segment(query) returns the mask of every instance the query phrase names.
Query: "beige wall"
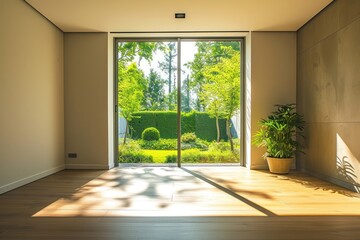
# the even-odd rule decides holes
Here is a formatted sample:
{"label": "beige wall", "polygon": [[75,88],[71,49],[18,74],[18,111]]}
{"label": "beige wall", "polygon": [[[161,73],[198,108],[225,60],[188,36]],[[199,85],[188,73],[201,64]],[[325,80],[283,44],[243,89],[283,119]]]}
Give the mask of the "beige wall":
{"label": "beige wall", "polygon": [[[75,152],[79,155],[77,159],[66,159],[67,168],[107,168],[113,165],[113,129],[113,108],[113,95],[112,48],[113,40],[111,36],[104,33],[93,34],[85,33],[65,33],[65,121],[66,153]],[[250,119],[246,133],[247,146],[246,162],[250,168],[268,168],[262,156],[266,151],[250,144],[252,136],[258,128],[257,124],[260,119],[266,117],[273,109],[274,104],[296,102],[296,32],[254,32],[247,35],[247,50],[252,52],[247,55],[246,75],[249,82],[245,85],[251,91],[251,96],[247,96],[247,108],[252,110],[247,113]]]}
{"label": "beige wall", "polygon": [[[66,168],[84,168],[88,169],[93,168],[109,168],[108,155],[108,49],[108,33],[65,33],[64,41],[65,57],[64,67],[65,77],[65,141],[66,163]],[[68,158],[67,153],[77,153],[77,158]]]}
{"label": "beige wall", "polygon": [[63,33],[55,27],[21,0],[0,0],[0,110],[0,193],[4,192],[60,170],[64,168],[64,139],[63,72]]}
{"label": "beige wall", "polygon": [[360,126],[360,43],[360,0],[339,0],[332,4],[298,31],[298,65],[297,98],[300,112],[304,114],[307,123],[306,130],[306,156],[301,156],[300,167],[319,176],[352,189],[359,190],[360,180],[360,150],[359,146]]}
{"label": "beige wall", "polygon": [[[262,118],[266,118],[274,109],[272,105],[277,104],[296,103],[296,32],[251,32],[251,53],[250,68],[247,67],[247,71],[251,70],[251,80],[247,82],[246,98],[247,102],[246,114],[248,121],[246,124],[246,131],[251,133],[252,137],[258,129],[258,123]],[[247,153],[247,158],[251,158],[250,168],[255,169],[262,169],[267,168],[267,164],[263,157],[262,157],[266,150],[250,144],[251,139],[247,139],[248,148],[250,148]],[[247,93],[251,91],[251,96]]]}

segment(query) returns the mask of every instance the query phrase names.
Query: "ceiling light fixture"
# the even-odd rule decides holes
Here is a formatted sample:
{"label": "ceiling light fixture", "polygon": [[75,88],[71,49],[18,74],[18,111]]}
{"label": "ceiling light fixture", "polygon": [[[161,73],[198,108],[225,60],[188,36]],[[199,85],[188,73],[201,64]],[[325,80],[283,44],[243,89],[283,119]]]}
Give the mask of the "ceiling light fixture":
{"label": "ceiling light fixture", "polygon": [[175,18],[183,18],[183,20],[186,16],[186,14],[184,13],[175,13]]}

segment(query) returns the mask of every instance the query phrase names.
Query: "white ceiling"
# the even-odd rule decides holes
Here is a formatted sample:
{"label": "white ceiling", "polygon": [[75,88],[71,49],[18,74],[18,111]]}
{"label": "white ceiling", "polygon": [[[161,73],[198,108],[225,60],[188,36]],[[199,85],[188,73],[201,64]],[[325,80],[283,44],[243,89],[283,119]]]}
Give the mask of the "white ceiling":
{"label": "white ceiling", "polygon": [[[333,0],[25,0],[48,19],[65,32],[124,32],[165,31],[296,31]],[[174,19],[175,12],[186,12],[186,19]]]}

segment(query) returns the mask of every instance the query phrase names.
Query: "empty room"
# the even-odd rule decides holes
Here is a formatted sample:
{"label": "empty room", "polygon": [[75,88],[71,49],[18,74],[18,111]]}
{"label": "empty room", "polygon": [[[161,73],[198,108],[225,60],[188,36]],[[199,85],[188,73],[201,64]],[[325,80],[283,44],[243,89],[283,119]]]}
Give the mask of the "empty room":
{"label": "empty room", "polygon": [[360,101],[360,0],[155,0],[151,1],[93,0],[0,0],[0,239],[286,239],[359,239],[360,231],[360,109],[357,105]]}

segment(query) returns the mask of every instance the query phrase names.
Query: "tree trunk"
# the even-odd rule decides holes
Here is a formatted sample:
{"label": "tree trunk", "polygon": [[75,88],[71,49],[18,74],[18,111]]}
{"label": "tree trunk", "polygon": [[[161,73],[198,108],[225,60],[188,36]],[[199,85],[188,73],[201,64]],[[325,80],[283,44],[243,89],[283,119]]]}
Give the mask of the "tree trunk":
{"label": "tree trunk", "polygon": [[217,135],[217,142],[220,142],[220,133],[219,120],[217,115],[216,117],[216,121]]}
{"label": "tree trunk", "polygon": [[171,110],[172,98],[171,93],[171,89],[172,85],[171,87],[172,81],[171,77],[172,71],[172,56],[171,51],[170,49],[169,57],[168,74],[168,89],[169,93],[168,91],[169,101],[169,110]]}
{"label": "tree trunk", "polygon": [[230,129],[231,125],[230,127],[230,119],[226,119],[226,130],[228,138],[230,143],[231,150],[233,153],[234,149],[234,146],[232,137]]}
{"label": "tree trunk", "polygon": [[124,138],[123,145],[127,144],[126,143],[128,128],[128,120],[124,119],[126,120],[126,125]]}

